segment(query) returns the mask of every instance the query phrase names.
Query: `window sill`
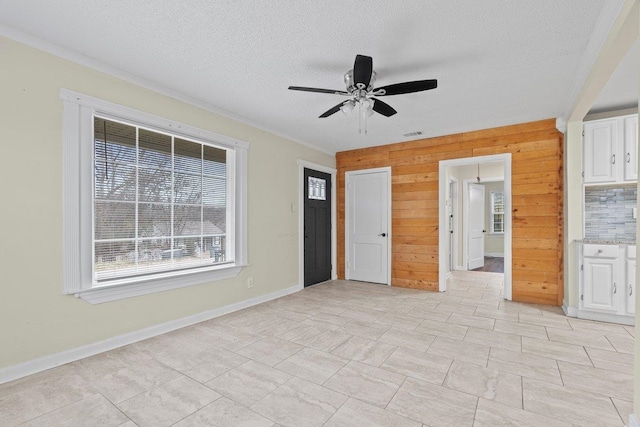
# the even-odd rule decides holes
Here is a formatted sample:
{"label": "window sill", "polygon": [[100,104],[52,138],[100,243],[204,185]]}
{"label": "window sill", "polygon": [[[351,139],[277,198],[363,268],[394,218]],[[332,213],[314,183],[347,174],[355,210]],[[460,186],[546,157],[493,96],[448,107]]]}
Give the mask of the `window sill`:
{"label": "window sill", "polygon": [[74,293],[75,296],[84,300],[92,304],[97,304],[129,298],[153,293],[176,289],[194,285],[217,281],[236,277],[246,265],[234,265],[222,266],[212,270],[193,272],[177,275],[172,275],[168,277],[151,278],[147,280],[130,283],[120,283],[104,285]]}

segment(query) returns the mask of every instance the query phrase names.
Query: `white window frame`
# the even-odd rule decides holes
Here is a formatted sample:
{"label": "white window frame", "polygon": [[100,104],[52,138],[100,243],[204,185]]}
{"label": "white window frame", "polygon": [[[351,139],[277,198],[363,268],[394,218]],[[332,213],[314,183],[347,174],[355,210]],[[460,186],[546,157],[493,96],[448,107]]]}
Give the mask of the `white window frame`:
{"label": "white window frame", "polygon": [[[502,194],[503,202],[503,210],[505,205],[505,196],[504,191],[496,191],[490,191],[490,234],[500,235],[504,235],[505,221],[505,212],[494,212],[495,206],[495,194]],[[495,222],[493,217],[498,214],[503,215],[503,231],[495,231],[494,226]]]}
{"label": "white window frame", "polygon": [[[217,134],[65,89],[60,89],[60,98],[64,104],[63,185],[63,287],[64,294],[73,294],[92,303],[100,303],[236,277],[247,264],[247,159],[249,143]],[[97,284],[93,277],[93,151],[94,147],[93,120],[94,115],[105,116],[147,128],[170,133],[178,137],[190,138],[214,144],[232,151],[233,164],[228,165],[230,170],[236,170],[234,175],[235,193],[228,195],[229,203],[235,203],[235,213],[232,224],[235,235],[235,245],[234,262],[188,270],[173,271],[110,281],[106,284]]]}

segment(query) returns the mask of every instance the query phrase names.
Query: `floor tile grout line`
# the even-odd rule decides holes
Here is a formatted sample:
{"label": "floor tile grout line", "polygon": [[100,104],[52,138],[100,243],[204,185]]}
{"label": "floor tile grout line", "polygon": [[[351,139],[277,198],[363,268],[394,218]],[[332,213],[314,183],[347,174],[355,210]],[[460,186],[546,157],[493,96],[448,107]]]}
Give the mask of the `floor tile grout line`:
{"label": "floor tile grout line", "polygon": [[627,425],[625,420],[617,406],[613,400],[613,397],[609,397],[610,400],[615,409],[618,414],[618,415],[623,423],[624,427],[625,426]]}
{"label": "floor tile grout line", "polygon": [[[203,409],[211,405],[220,399],[224,397],[225,398],[229,398],[219,393],[221,395],[213,401],[200,408],[193,412],[189,414],[188,414],[170,425],[170,427],[173,426],[191,416],[197,413]],[[238,403],[234,401],[234,403],[236,403],[237,404]]]}
{"label": "floor tile grout line", "polygon": [[591,356],[588,351],[586,346],[582,346],[583,349],[589,359],[590,363],[591,363],[591,367],[595,368],[595,364],[593,362],[593,358],[592,360]]}
{"label": "floor tile grout line", "polygon": [[90,397],[98,395],[102,397],[126,417],[130,419],[126,414],[121,411],[118,407],[101,393],[97,390],[93,390],[96,392],[89,395],[65,404],[49,411],[45,412],[27,420],[22,421],[18,424],[14,425],[16,427],[20,426],[26,423],[30,423],[39,418],[41,418],[52,413],[80,402]]}
{"label": "floor tile grout line", "polygon": [[521,406],[522,410],[525,410],[524,401],[525,394],[524,391],[524,377],[522,376],[520,376],[521,394]]}
{"label": "floor tile grout line", "polygon": [[388,407],[393,400],[396,396],[402,387],[409,377],[405,375],[403,380],[387,403],[384,407],[383,409],[388,411]]}
{"label": "floor tile grout line", "polygon": [[554,359],[556,363],[557,368],[560,378],[561,381],[563,385],[563,387],[567,387],[566,386],[560,367],[559,361],[556,359]]}

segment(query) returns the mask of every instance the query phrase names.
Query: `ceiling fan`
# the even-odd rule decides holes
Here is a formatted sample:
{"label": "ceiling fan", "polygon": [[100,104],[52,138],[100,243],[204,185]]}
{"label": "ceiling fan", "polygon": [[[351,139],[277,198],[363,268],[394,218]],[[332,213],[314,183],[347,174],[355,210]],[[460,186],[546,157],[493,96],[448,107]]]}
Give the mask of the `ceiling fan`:
{"label": "ceiling fan", "polygon": [[358,106],[361,112],[361,117],[371,116],[375,112],[387,117],[394,116],[398,112],[389,105],[375,97],[397,95],[418,92],[437,88],[437,79],[412,81],[394,84],[377,88],[374,88],[377,73],[373,70],[372,57],[361,55],[356,55],[353,69],[348,71],[344,76],[346,91],[296,86],[289,86],[289,90],[323,93],[345,96],[349,98],[328,110],[318,117],[323,118],[328,117],[342,110],[346,115]]}

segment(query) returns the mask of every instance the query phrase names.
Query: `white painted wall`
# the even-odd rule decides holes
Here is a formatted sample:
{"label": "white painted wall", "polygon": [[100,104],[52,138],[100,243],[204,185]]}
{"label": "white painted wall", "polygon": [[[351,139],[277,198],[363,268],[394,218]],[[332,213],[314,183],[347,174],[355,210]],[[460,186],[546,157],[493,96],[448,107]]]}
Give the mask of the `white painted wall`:
{"label": "white painted wall", "polygon": [[[0,250],[0,338],[0,369],[109,338],[298,285],[298,216],[290,207],[298,202],[298,158],[335,168],[335,157],[220,116],[4,38],[0,38],[0,53],[2,60],[0,86],[0,104],[2,155],[0,159],[0,193],[3,199],[0,220],[3,226]],[[63,106],[58,96],[62,87],[249,142],[248,175],[248,267],[235,279],[201,285],[108,303],[93,305],[62,293],[62,136]],[[248,289],[246,283],[248,277],[254,277],[255,287]]]}

